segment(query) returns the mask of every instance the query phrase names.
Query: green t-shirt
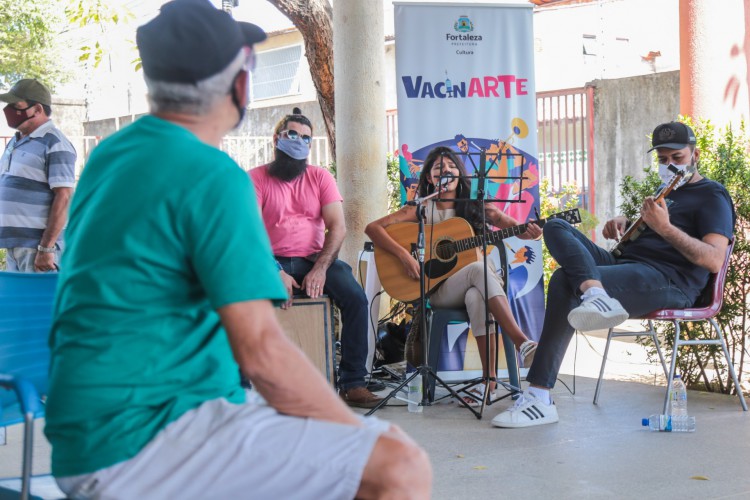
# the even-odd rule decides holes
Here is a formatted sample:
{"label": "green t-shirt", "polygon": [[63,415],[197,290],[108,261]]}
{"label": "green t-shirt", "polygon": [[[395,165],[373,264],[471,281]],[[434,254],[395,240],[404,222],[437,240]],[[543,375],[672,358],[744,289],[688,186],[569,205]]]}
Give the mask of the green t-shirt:
{"label": "green t-shirt", "polygon": [[244,402],[238,370],[216,308],[241,301],[270,299],[277,303],[286,298],[248,176],[225,153],[200,141],[187,129],[149,115],[102,142],[92,154],[80,180],[71,205],[66,250],[62,258],[50,343],[52,352],[45,432],[53,447],[51,472],[58,477],[91,472],[134,457],[163,427],[209,399],[223,398],[236,403]]}

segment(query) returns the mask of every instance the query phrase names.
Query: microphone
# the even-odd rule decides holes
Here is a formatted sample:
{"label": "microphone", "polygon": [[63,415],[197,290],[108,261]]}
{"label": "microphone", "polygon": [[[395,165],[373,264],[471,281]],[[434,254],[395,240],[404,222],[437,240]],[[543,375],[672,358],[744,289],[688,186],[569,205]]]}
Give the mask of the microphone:
{"label": "microphone", "polygon": [[441,177],[438,185],[436,190],[432,193],[423,197],[418,197],[413,200],[406,202],[406,205],[412,206],[416,206],[420,205],[425,201],[438,195],[442,193],[444,187],[457,177],[450,172]]}
{"label": "microphone", "polygon": [[440,177],[439,187],[443,187],[450,183],[451,181],[455,179],[455,175],[449,172],[444,175]]}

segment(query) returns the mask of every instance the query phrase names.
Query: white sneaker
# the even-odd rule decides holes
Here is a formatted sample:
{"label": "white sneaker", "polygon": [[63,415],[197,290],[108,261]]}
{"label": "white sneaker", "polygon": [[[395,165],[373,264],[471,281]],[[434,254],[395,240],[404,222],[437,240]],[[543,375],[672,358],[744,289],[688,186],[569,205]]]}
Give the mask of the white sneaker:
{"label": "white sneaker", "polygon": [[529,368],[533,361],[536,349],[537,349],[538,343],[531,340],[527,340],[520,345],[519,354],[524,368]]}
{"label": "white sneaker", "polygon": [[551,404],[544,403],[531,394],[525,391],[512,407],[494,417],[492,421],[493,426],[504,428],[517,428],[548,424],[558,422],[559,416],[553,401]]}
{"label": "white sneaker", "polygon": [[629,316],[627,312],[617,300],[611,297],[602,295],[594,295],[583,300],[579,306],[570,311],[568,317],[568,321],[573,328],[580,331],[587,331],[604,329],[608,329],[616,326],[627,320]]}

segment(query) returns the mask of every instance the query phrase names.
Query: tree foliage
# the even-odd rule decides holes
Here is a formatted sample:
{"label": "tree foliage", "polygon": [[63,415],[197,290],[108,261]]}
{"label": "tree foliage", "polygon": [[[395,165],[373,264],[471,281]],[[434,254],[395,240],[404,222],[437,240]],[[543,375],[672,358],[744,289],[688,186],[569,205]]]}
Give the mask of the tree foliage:
{"label": "tree foliage", "polygon": [[[78,28],[91,29],[93,34],[89,43],[78,48],[80,52],[78,60],[83,63],[91,63],[94,68],[98,67],[107,55],[112,51],[110,33],[111,28],[123,22],[134,20],[133,14],[124,6],[114,6],[109,2],[101,0],[69,0],[65,10],[65,15],[70,25]],[[140,69],[140,58],[136,58],[133,62],[136,70]]]}
{"label": "tree foliage", "polygon": [[62,13],[58,0],[0,0],[0,87],[7,88],[18,80],[25,78],[36,78],[52,88],[66,80],[68,75],[60,61],[55,45],[55,36],[59,30]]}
{"label": "tree foliage", "polygon": [[[750,331],[750,305],[748,301],[750,289],[750,192],[747,188],[750,184],[750,144],[744,122],[737,128],[727,127],[719,131],[708,119],[694,122],[683,116],[682,121],[693,127],[697,138],[697,146],[700,151],[699,171],[703,176],[723,184],[729,192],[733,200],[737,217],[735,229],[735,245],[725,284],[723,308],[716,319],[723,331],[737,375],[741,379],[747,354],[743,341]],[[734,392],[721,348],[717,346],[685,346],[677,359],[677,369],[689,387],[728,393]],[[621,207],[623,213],[631,219],[636,218],[643,198],[653,193],[660,182],[654,166],[645,169],[646,177],[640,182],[628,176],[621,185],[621,192],[625,201]],[[706,322],[686,323],[681,333],[692,339],[715,336]],[[664,346],[669,356],[674,339],[674,328],[670,323],[660,322],[659,328],[664,337]],[[656,352],[651,339],[640,339],[641,343],[649,346],[651,358],[656,359]]]}
{"label": "tree foliage", "polygon": [[305,45],[306,56],[309,64],[312,79],[317,92],[333,158],[336,158],[334,88],[333,47],[333,13],[331,5],[328,0],[267,0],[281,12],[289,18],[302,35]]}
{"label": "tree foliage", "polygon": [[[546,218],[556,213],[578,207],[581,215],[582,222],[576,227],[583,233],[590,236],[592,232],[596,227],[598,223],[596,216],[587,210],[580,206],[579,188],[573,183],[563,184],[559,190],[554,190],[550,182],[549,178],[545,177],[541,179],[539,191],[540,203],[540,214],[542,218]],[[547,249],[546,245],[543,245],[543,266],[545,297],[547,297],[547,286],[552,273],[557,269],[558,265]]]}

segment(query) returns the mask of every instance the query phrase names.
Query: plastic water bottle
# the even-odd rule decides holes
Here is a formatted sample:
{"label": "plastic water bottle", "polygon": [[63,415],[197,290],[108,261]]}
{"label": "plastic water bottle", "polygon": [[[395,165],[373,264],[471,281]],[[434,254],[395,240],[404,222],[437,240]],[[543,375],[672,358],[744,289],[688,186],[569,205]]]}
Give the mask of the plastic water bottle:
{"label": "plastic water bottle", "polygon": [[673,417],[688,417],[687,402],[687,396],[686,387],[680,375],[678,374],[674,376],[670,389],[670,415]]}
{"label": "plastic water bottle", "polygon": [[421,413],[423,408],[420,404],[422,400],[422,378],[421,374],[417,374],[408,384],[408,412]]}
{"label": "plastic water bottle", "polygon": [[649,429],[653,431],[672,432],[695,432],[695,416],[683,416],[673,417],[669,415],[652,415],[647,418],[642,418],[642,425],[649,427]]}

